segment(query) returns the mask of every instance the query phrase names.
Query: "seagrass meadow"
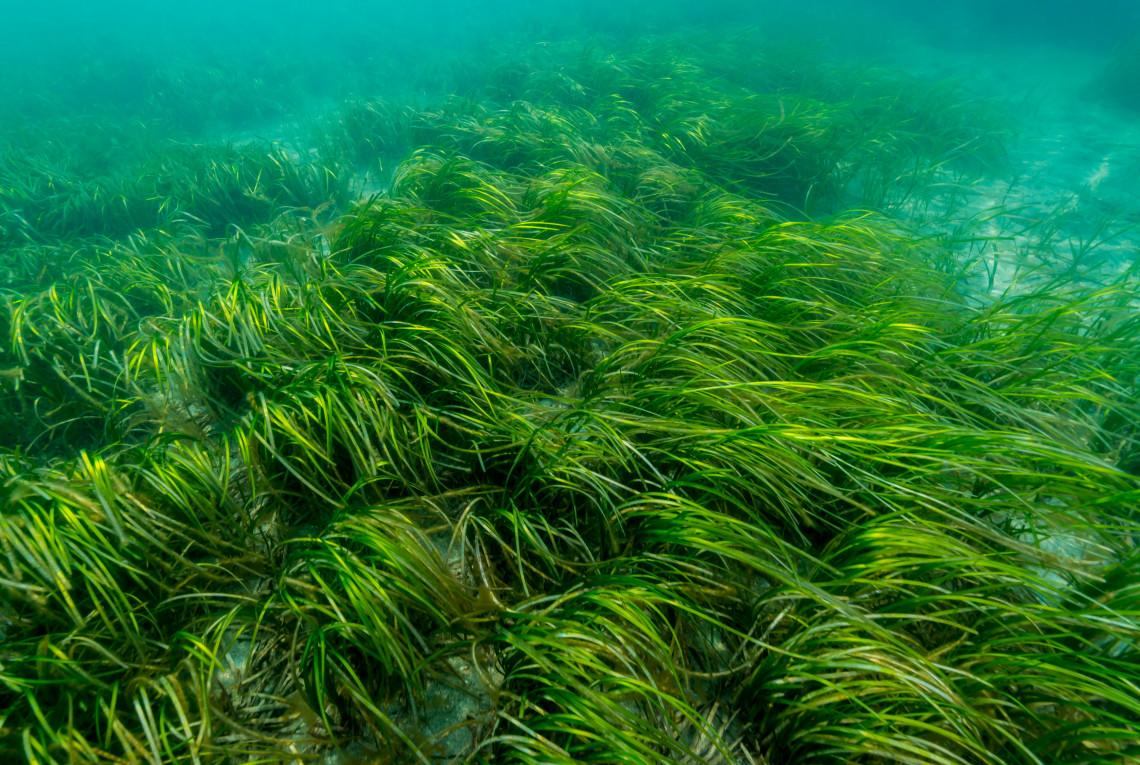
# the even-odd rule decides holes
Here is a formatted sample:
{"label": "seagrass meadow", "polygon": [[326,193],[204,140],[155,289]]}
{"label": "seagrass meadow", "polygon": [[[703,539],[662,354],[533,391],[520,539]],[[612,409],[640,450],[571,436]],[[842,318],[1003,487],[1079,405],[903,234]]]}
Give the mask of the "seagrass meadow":
{"label": "seagrass meadow", "polygon": [[0,135],[0,763],[281,763],[659,763],[1008,765],[1140,763],[1140,264],[1092,274],[1091,244],[1060,260],[1029,252],[1013,278],[996,278],[991,238],[953,218],[959,196],[979,178],[1002,172],[1016,121],[963,85],[826,59],[806,48],[709,33],[512,45],[454,70],[446,92],[416,97],[352,95],[295,127],[292,141],[207,140],[171,126],[207,126],[222,104],[235,118],[289,114],[269,79],[255,97],[169,75],[160,101],[141,101],[132,115],[61,116],[46,102]]}

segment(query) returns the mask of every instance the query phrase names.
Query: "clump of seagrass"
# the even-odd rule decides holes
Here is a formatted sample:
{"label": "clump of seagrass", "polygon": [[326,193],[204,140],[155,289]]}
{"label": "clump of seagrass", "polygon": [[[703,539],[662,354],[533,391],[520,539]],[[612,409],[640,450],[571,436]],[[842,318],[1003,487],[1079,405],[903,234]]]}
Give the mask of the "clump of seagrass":
{"label": "clump of seagrass", "polygon": [[1087,86],[1088,94],[1095,98],[1132,112],[1140,110],[1140,38],[1134,37],[1120,43],[1111,53],[1105,65]]}

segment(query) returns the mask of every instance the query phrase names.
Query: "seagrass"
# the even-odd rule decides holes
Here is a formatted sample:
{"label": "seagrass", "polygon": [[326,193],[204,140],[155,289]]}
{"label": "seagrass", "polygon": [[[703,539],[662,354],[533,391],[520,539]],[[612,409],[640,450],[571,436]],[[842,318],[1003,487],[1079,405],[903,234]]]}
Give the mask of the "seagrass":
{"label": "seagrass", "polygon": [[[1093,287],[1062,274],[1029,289],[993,295],[975,258],[888,215],[927,193],[943,167],[968,175],[1001,164],[1003,129],[993,106],[971,101],[955,83],[936,86],[882,69],[803,64],[741,40],[653,38],[624,44],[542,45],[457,75],[453,92],[425,106],[368,97],[348,99],[311,153],[266,145],[138,147],[138,156],[111,168],[10,133],[0,188],[3,346],[0,350],[0,758],[38,763],[292,762],[337,753],[346,762],[1128,763],[1140,756],[1137,428],[1140,372],[1135,268]],[[385,185],[362,196],[362,177]]]}

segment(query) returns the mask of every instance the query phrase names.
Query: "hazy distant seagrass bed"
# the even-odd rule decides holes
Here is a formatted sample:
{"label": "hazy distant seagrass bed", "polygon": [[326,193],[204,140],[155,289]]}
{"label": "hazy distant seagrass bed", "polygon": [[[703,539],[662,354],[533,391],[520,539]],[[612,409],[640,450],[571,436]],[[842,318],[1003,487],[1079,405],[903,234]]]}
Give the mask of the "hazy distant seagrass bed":
{"label": "hazy distant seagrass bed", "polygon": [[415,11],[380,4],[280,5],[19,8],[0,38],[0,387],[0,763],[327,763],[647,763],[1025,765],[1140,764],[1140,207],[1140,57],[1133,11],[1109,0],[1083,12],[1049,1],[1024,14],[973,0],[941,11],[899,3],[487,4],[454,1]]}

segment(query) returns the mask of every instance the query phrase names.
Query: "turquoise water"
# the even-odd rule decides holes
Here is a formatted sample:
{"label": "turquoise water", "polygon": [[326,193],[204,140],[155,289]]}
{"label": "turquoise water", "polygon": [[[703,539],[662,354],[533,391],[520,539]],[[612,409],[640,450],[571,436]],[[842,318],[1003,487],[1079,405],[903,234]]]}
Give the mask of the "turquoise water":
{"label": "turquoise water", "polygon": [[[1017,3],[972,0],[936,5],[887,0],[857,3],[805,1],[679,3],[589,2],[565,3],[471,1],[418,4],[335,3],[320,7],[306,3],[206,2],[185,6],[119,2],[26,4],[7,8],[0,40],[3,44],[7,107],[13,90],[35,100],[56,93],[78,94],[126,108],[145,94],[148,75],[177,61],[222,68],[231,78],[262,77],[269,71],[301,88],[304,95],[329,96],[359,86],[361,79],[383,74],[397,79],[417,78],[417,69],[443,63],[486,45],[493,47],[511,39],[547,39],[586,34],[621,36],[648,31],[675,31],[727,24],[794,38],[822,38],[839,51],[854,50],[875,57],[894,54],[913,41],[931,43],[930,56],[949,50],[1015,56],[1013,48],[1028,46],[1065,52],[1084,51],[1106,60],[1114,47],[1138,33],[1138,9],[1125,0],[1088,3],[1048,2]],[[269,84],[287,91],[284,81]]]}

